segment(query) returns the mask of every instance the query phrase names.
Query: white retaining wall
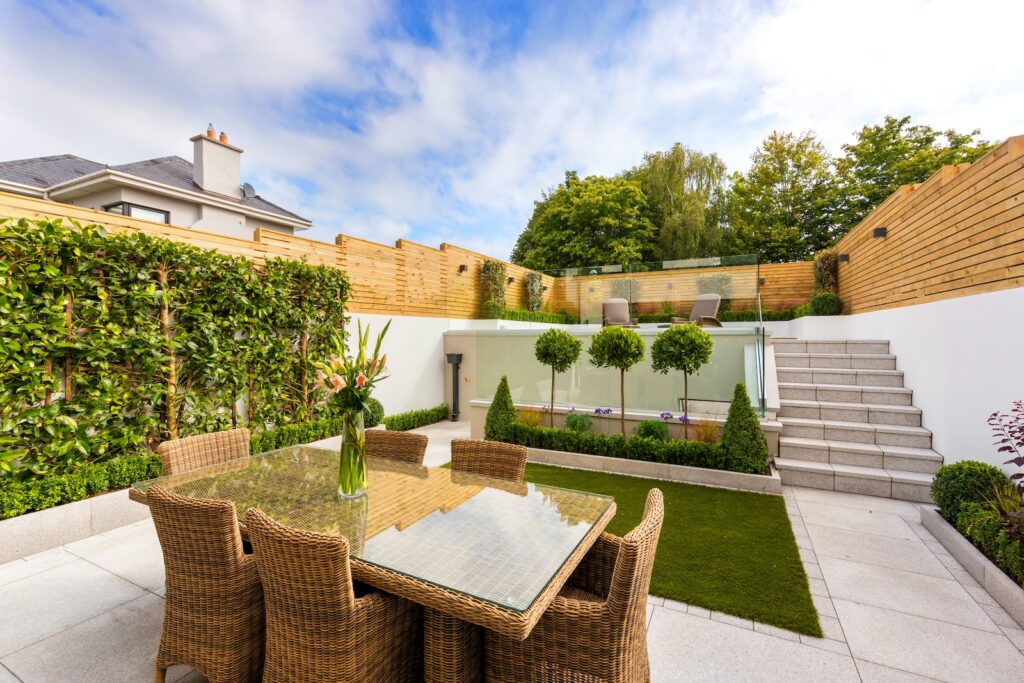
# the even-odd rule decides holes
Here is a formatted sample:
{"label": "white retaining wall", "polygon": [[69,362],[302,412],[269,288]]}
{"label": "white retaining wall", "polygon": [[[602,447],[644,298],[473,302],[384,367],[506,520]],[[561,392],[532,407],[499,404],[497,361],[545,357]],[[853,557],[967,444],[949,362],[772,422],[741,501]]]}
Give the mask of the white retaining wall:
{"label": "white retaining wall", "polygon": [[897,356],[897,367],[904,372],[905,386],[913,390],[914,405],[923,410],[923,426],[933,431],[933,448],[944,456],[946,463],[967,459],[989,462],[1010,471],[1013,466],[1003,466],[1003,454],[996,453],[987,419],[993,411],[1006,412],[1014,400],[1024,399],[1024,287],[924,304],[845,316],[827,317],[806,317],[791,321],[765,323],[773,337],[794,337],[802,339],[887,339],[891,341],[890,352]]}

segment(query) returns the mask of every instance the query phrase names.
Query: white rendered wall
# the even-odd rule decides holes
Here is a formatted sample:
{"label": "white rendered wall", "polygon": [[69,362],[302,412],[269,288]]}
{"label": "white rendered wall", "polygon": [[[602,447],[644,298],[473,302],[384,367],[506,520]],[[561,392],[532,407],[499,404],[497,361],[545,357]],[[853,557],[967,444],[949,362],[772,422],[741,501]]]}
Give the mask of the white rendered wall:
{"label": "white rendered wall", "polygon": [[987,419],[993,411],[1007,412],[1014,400],[1024,399],[1024,287],[918,305],[845,316],[800,318],[792,321],[765,323],[773,337],[795,337],[801,339],[886,339],[891,341],[890,351],[897,356],[897,368],[904,372],[905,386],[913,390],[913,404],[923,411],[923,426],[933,432],[933,447],[949,463],[964,459],[981,460],[1010,470],[1013,466],[1003,466],[1004,455],[996,453]]}

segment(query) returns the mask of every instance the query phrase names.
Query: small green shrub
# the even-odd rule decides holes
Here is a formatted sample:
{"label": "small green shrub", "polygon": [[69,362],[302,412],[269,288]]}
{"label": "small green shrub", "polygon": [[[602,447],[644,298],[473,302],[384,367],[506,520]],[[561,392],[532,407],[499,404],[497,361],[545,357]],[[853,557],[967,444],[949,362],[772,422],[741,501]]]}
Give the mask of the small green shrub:
{"label": "small green shrub", "polygon": [[585,413],[578,413],[572,410],[566,414],[565,420],[566,428],[571,431],[578,432],[589,432],[593,426],[593,421],[590,415]]}
{"label": "small green shrub", "polygon": [[104,462],[82,466],[73,472],[50,476],[46,478],[21,481],[5,480],[0,483],[0,520],[80,500],[105,491],[124,488],[136,482],[157,477],[162,473],[162,463],[156,454],[146,453],[121,456]]}
{"label": "small green shrub", "polygon": [[634,430],[634,435],[664,441],[668,439],[668,427],[663,421],[657,420],[644,420],[637,424]]}
{"label": "small green shrub", "polygon": [[507,437],[510,427],[517,422],[517,412],[513,404],[506,376],[502,376],[486,416],[484,430],[485,439],[489,440],[502,441]]}
{"label": "small green shrub", "polygon": [[1024,543],[1010,536],[1003,524],[1000,515],[989,506],[976,502],[963,502],[955,520],[957,529],[1003,571],[1020,585],[1024,582]]}
{"label": "small green shrub", "polygon": [[752,406],[744,384],[737,383],[724,428],[721,445],[725,452],[727,461],[727,470],[761,474],[768,470],[768,446],[760,425],[760,421]]}
{"label": "small green shrub", "polygon": [[843,305],[841,300],[837,294],[827,291],[819,291],[813,297],[810,306],[812,314],[816,316],[830,316],[842,314]]}
{"label": "small green shrub", "polygon": [[579,324],[579,317],[568,313],[564,311],[554,313],[542,311],[528,311],[506,308],[501,317],[506,320],[558,324]]}
{"label": "small green shrub", "polygon": [[792,318],[794,319],[798,318],[812,315],[812,311],[811,304],[807,303],[808,304],[803,304],[794,308]]}
{"label": "small green shrub", "polygon": [[367,400],[367,407],[364,411],[364,428],[370,428],[375,427],[380,424],[384,416],[384,408],[380,401],[372,397]]}
{"label": "small green shrub", "polygon": [[394,431],[406,431],[445,420],[450,417],[450,409],[446,403],[442,403],[432,408],[412,411],[384,417],[383,422],[386,429]]}
{"label": "small green shrub", "polygon": [[838,293],[838,273],[839,267],[838,252],[834,249],[827,249],[818,253],[814,261],[813,272],[815,292],[827,292]]}
{"label": "small green shrub", "polygon": [[941,467],[934,477],[931,486],[931,494],[941,513],[950,523],[956,523],[962,505],[966,503],[983,503],[991,497],[995,484],[1003,482],[1008,478],[998,467],[983,462],[968,460],[962,460]]}

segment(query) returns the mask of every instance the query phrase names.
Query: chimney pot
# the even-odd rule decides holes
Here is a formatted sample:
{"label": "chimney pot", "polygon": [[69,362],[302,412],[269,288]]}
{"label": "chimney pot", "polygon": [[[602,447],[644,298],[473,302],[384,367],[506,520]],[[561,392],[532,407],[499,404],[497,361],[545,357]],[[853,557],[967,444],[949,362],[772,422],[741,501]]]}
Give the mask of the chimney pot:
{"label": "chimney pot", "polygon": [[216,132],[211,122],[207,127],[206,135],[208,138],[215,139],[216,137]]}
{"label": "chimney pot", "polygon": [[221,132],[219,136],[219,141],[222,143],[227,144],[228,142],[228,136],[226,132],[222,131]]}

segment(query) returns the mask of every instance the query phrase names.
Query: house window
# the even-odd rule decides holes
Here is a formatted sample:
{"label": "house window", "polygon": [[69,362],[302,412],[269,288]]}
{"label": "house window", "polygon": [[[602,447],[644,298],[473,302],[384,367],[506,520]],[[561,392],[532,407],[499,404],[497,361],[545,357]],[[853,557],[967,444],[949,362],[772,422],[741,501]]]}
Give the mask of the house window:
{"label": "house window", "polygon": [[167,224],[170,222],[168,211],[143,206],[127,202],[119,202],[114,204],[108,205],[103,207],[105,211],[116,214],[128,216]]}

